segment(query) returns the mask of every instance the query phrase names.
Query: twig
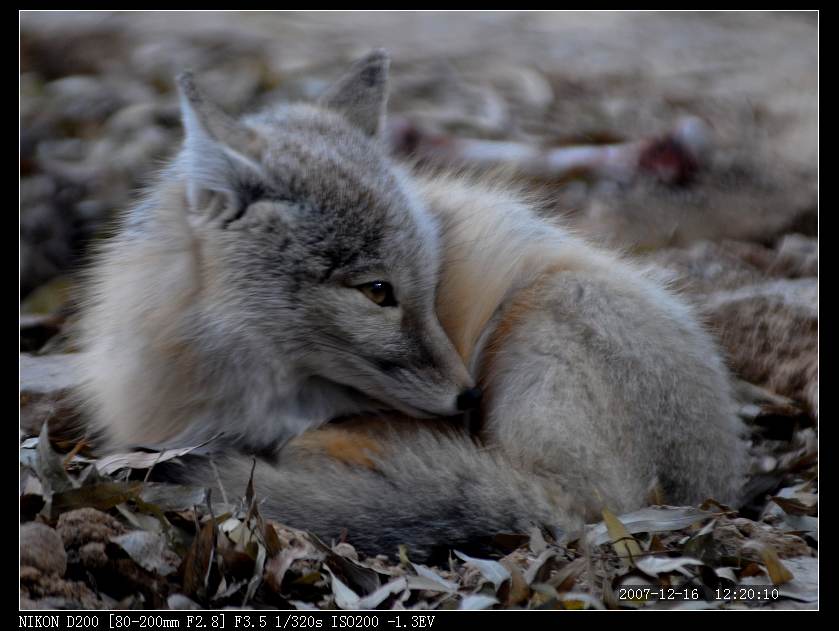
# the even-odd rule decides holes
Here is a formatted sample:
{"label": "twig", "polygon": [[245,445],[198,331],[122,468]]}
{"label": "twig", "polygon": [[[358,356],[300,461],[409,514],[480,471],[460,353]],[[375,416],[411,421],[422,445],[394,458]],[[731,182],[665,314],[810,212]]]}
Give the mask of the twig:
{"label": "twig", "polygon": [[68,453],[63,462],[63,466],[66,470],[71,463],[73,459],[87,444],[85,438],[83,438],[77,442],[69,453]]}
{"label": "twig", "polygon": [[209,461],[222,497],[223,502],[226,506],[229,504],[227,496],[223,485],[221,480],[220,475],[215,464],[212,459]]}

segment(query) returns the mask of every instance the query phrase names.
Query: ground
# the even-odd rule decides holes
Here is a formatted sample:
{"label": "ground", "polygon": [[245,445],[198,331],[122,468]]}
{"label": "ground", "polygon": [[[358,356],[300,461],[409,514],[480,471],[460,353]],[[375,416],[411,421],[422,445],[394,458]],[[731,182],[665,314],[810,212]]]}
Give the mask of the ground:
{"label": "ground", "polygon": [[[21,27],[21,607],[153,607],[234,606],[327,607],[814,607],[817,595],[818,249],[817,17],[812,13],[485,13],[267,14],[22,13]],[[259,517],[259,498],[247,493],[223,515],[209,516],[202,489],[166,489],[141,482],[149,461],[133,456],[105,462],[91,458],[77,432],[70,369],[79,271],[91,243],[108,236],[108,220],[127,203],[181,139],[173,76],[190,67],[212,97],[235,113],[278,100],[313,98],[350,60],[379,45],[393,56],[388,138],[393,152],[435,167],[502,168],[540,200],[540,209],[598,242],[611,244],[673,271],[679,288],[701,309],[737,377],[743,417],[750,428],[754,461],[751,504],[738,513],[710,501],[700,507],[651,508],[632,515],[604,515],[604,522],[560,542],[536,531],[498,535],[498,556],[485,560],[453,555],[447,568],[426,568],[397,553],[390,559],[359,558],[350,542],[322,542]],[[699,601],[647,601],[619,598],[628,585],[685,583],[702,591]],[[780,601],[744,604],[703,598],[731,582],[776,585]]]}

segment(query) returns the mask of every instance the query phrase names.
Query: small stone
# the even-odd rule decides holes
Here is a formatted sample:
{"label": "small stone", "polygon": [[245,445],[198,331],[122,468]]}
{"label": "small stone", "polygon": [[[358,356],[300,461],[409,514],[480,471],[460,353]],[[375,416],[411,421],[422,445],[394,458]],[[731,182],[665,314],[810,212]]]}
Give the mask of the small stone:
{"label": "small stone", "polygon": [[84,545],[79,548],[79,559],[84,566],[88,569],[98,569],[106,566],[109,560],[105,550],[105,544],[100,542],[92,542]]}
{"label": "small stone", "polygon": [[126,531],[125,527],[113,517],[101,511],[91,508],[81,508],[62,514],[58,521],[57,530],[67,547],[80,547],[92,542],[107,544],[112,537],[122,534]]}
{"label": "small stone", "polygon": [[73,391],[79,382],[79,376],[75,365],[76,357],[72,354],[63,354],[36,356],[23,353],[20,356],[20,396],[21,428],[27,435],[38,435],[44,422],[49,423],[51,430],[70,427],[77,417],[77,411],[72,402]]}
{"label": "small stone", "polygon": [[63,577],[67,566],[67,557],[62,540],[58,533],[47,525],[36,522],[29,522],[20,527],[20,560],[21,566],[30,566],[46,574],[55,574]]}

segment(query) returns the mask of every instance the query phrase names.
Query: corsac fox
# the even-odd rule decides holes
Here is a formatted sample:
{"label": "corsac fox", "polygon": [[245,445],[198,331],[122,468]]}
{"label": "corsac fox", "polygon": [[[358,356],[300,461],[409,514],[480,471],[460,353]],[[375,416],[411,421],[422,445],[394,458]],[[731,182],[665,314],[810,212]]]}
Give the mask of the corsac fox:
{"label": "corsac fox", "polygon": [[[364,552],[394,554],[401,543],[418,559],[450,547],[466,547],[498,532],[524,532],[533,524],[567,532],[598,516],[604,507],[623,512],[646,505],[654,489],[669,503],[696,503],[708,497],[735,504],[745,479],[746,451],[726,369],[715,346],[687,305],[667,289],[662,274],[595,248],[553,222],[538,217],[524,197],[502,187],[455,177],[412,174],[385,157],[379,141],[386,101],[387,56],[376,51],[359,62],[314,105],[286,106],[235,122],[204,99],[188,76],[180,80],[186,135],[184,149],[146,201],[130,213],[94,268],[84,330],[86,394],[95,424],[114,445],[187,445],[222,431],[228,449],[214,455],[215,471],[200,458],[174,474],[191,482],[221,483],[229,493],[245,489],[254,453],[270,454],[258,461],[253,479],[267,516],[331,539],[343,533]],[[450,418],[424,418],[470,408],[479,421],[470,428]]]}

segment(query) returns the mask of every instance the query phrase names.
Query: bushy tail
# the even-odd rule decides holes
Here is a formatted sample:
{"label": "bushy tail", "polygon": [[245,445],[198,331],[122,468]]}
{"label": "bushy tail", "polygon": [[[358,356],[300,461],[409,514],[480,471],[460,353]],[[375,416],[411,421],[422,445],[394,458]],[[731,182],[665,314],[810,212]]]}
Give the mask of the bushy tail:
{"label": "bushy tail", "polygon": [[[328,541],[346,534],[347,541],[366,554],[396,555],[400,544],[406,545],[413,560],[429,560],[454,548],[475,552],[486,546],[495,534],[503,532],[525,533],[534,525],[554,530],[569,530],[582,525],[582,520],[569,512],[567,498],[550,482],[535,474],[519,472],[501,455],[476,444],[466,432],[443,429],[419,422],[400,421],[395,425],[378,424],[374,433],[363,424],[344,424],[307,433],[291,443],[282,451],[276,464],[258,460],[254,473],[255,496],[264,500],[259,511],[265,516],[295,528],[307,530]],[[217,488],[219,479],[229,497],[244,494],[254,460],[247,456],[228,456],[214,459],[215,470],[206,462],[186,468],[179,477],[193,483]]]}

